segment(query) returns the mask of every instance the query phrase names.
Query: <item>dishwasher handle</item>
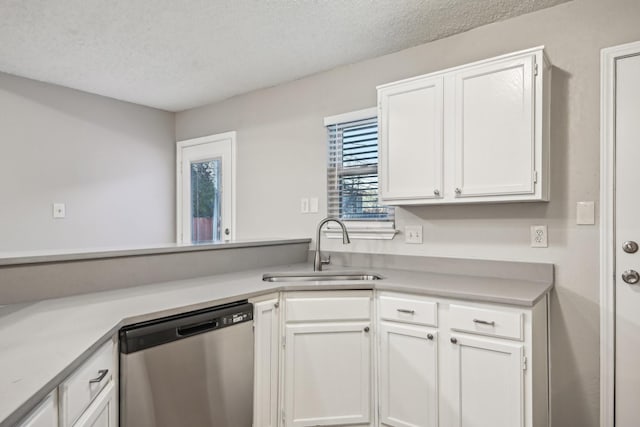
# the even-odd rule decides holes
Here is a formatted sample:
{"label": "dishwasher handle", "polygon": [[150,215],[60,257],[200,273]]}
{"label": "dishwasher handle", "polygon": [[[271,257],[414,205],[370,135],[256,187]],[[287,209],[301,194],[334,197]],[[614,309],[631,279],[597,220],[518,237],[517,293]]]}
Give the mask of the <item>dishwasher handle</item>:
{"label": "dishwasher handle", "polygon": [[181,326],[176,328],[176,332],[178,336],[182,337],[186,337],[192,335],[201,333],[210,330],[216,329],[218,326],[218,322],[214,319],[202,322],[183,326]]}

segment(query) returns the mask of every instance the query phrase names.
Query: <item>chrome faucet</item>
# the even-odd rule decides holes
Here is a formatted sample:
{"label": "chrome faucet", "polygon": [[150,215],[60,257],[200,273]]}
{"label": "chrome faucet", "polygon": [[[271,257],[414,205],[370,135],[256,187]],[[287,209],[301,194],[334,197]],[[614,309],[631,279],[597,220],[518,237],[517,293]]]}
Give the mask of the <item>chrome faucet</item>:
{"label": "chrome faucet", "polygon": [[321,230],[323,226],[327,223],[332,221],[337,223],[341,226],[343,235],[343,244],[349,244],[350,242],[349,234],[345,225],[343,222],[336,218],[329,217],[320,221],[317,227],[316,242],[316,248],[314,262],[314,271],[322,271],[322,266],[330,263],[330,257],[327,259],[322,259],[321,254]]}

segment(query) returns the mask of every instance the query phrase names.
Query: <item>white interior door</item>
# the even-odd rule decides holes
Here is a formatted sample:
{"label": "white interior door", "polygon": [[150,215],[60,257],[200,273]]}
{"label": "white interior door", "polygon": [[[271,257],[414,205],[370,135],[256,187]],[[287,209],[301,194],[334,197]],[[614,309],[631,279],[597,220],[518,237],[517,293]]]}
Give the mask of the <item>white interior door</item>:
{"label": "white interior door", "polygon": [[615,426],[620,427],[637,426],[640,421],[640,406],[637,401],[640,396],[640,370],[637,365],[640,358],[640,283],[632,284],[640,270],[640,252],[633,252],[633,243],[624,242],[640,242],[640,222],[638,210],[640,202],[637,198],[640,176],[640,54],[633,56],[619,58],[616,63],[615,118],[616,151],[615,194],[615,322]]}
{"label": "white interior door", "polygon": [[235,234],[233,217],[234,213],[234,177],[235,171],[234,158],[235,132],[178,142],[177,155],[177,243],[197,243],[218,242],[232,240]]}

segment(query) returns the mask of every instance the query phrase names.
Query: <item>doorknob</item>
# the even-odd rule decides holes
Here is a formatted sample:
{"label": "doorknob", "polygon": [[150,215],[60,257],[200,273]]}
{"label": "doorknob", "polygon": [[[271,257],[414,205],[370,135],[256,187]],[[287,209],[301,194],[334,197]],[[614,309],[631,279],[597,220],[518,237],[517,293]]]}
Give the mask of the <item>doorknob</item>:
{"label": "doorknob", "polygon": [[634,241],[625,241],[622,245],[624,252],[629,253],[634,253],[638,251],[638,244]]}
{"label": "doorknob", "polygon": [[633,270],[627,270],[622,273],[622,280],[628,284],[637,284],[640,280],[640,275],[637,271]]}

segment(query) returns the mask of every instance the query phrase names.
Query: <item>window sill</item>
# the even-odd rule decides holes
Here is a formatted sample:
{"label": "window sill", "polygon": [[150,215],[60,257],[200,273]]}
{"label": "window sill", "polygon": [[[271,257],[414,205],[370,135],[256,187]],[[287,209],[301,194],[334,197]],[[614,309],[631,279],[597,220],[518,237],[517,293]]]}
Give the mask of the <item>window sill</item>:
{"label": "window sill", "polygon": [[[392,240],[399,231],[394,228],[394,223],[387,221],[383,222],[369,221],[344,221],[345,224],[349,233],[350,240]],[[325,237],[331,239],[342,239],[342,230],[340,226],[334,223],[329,223],[323,230]]]}

